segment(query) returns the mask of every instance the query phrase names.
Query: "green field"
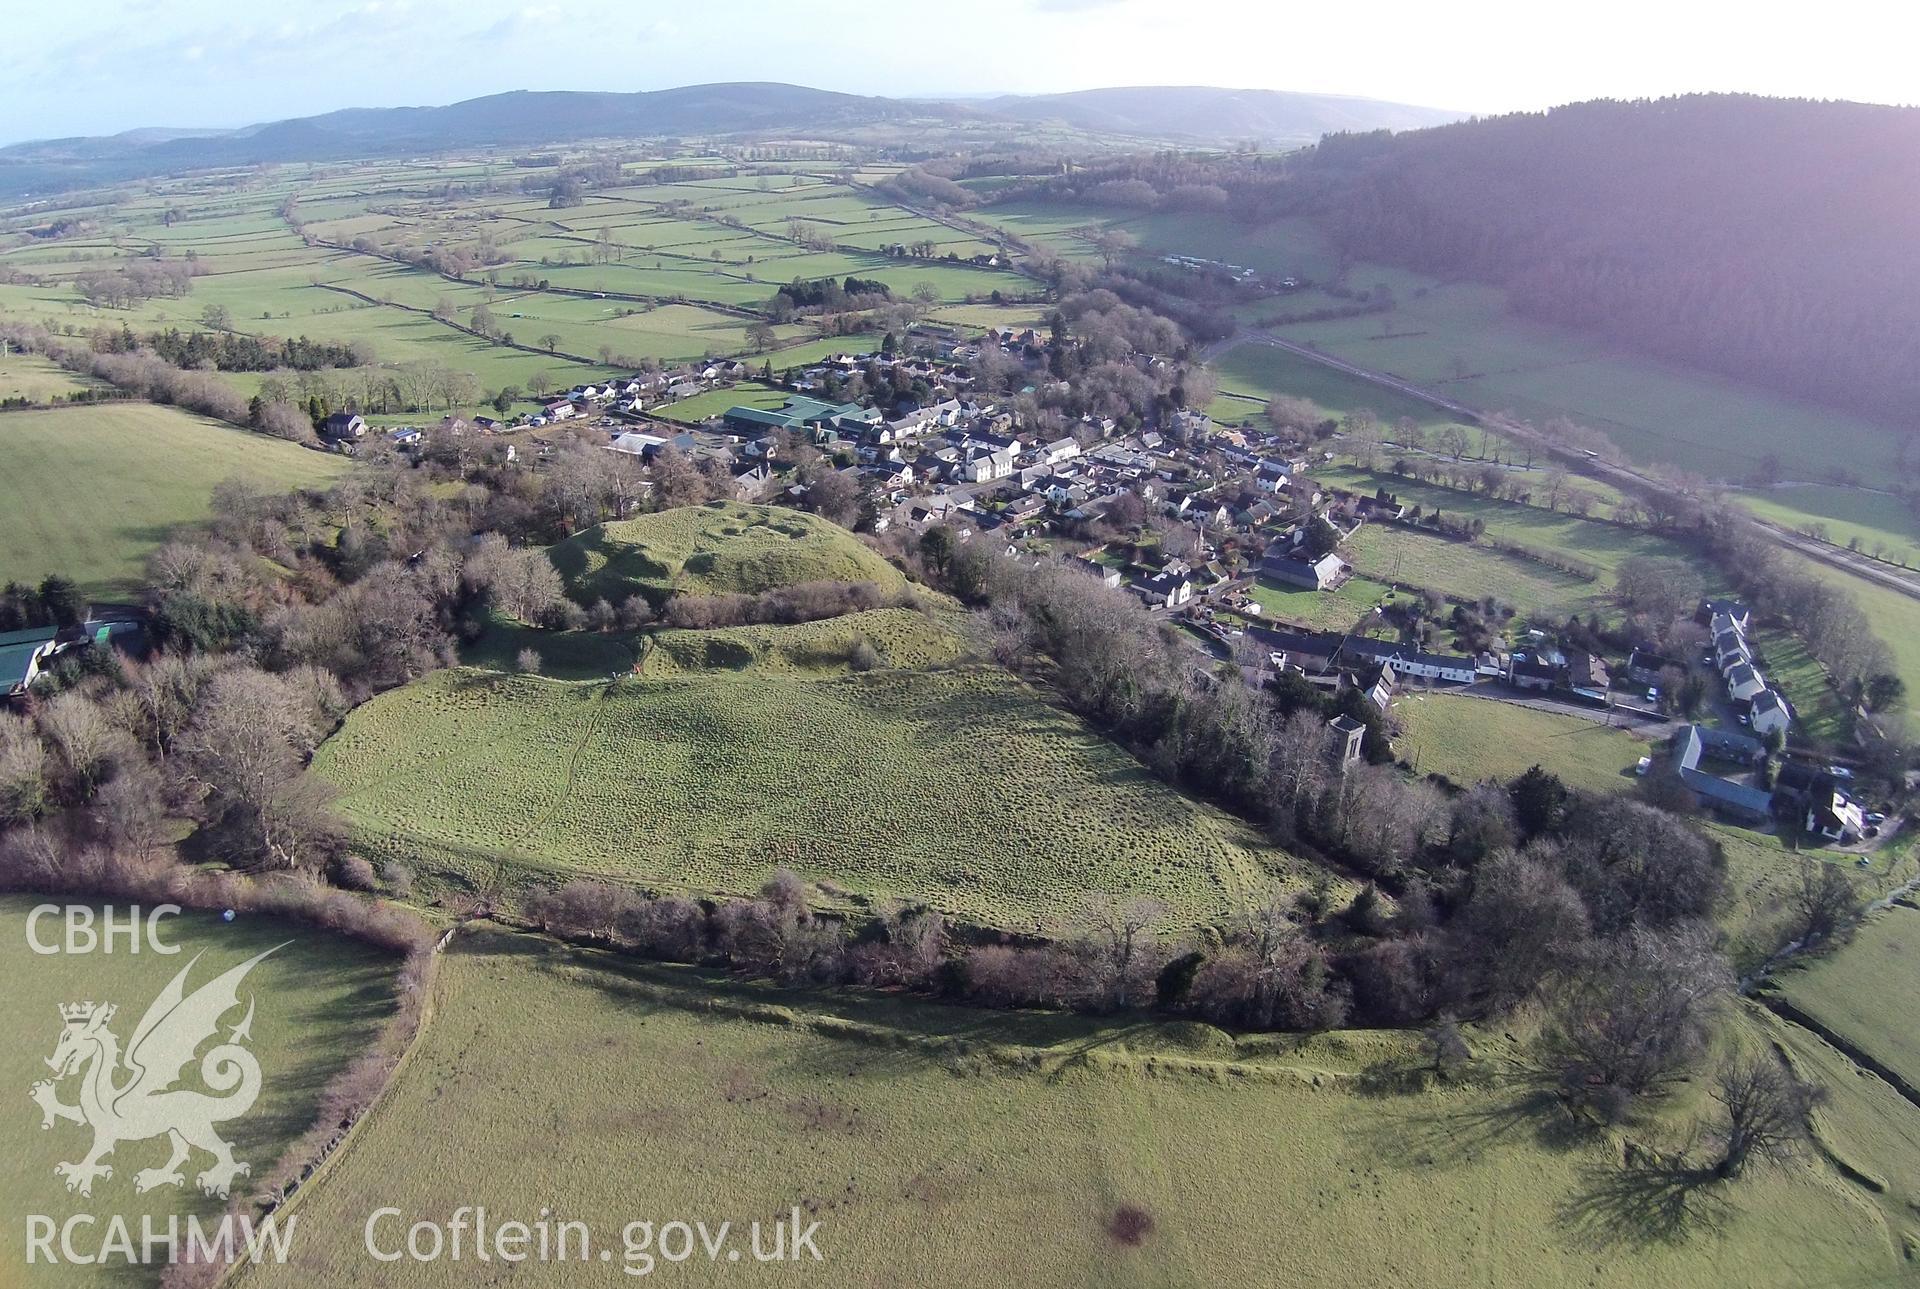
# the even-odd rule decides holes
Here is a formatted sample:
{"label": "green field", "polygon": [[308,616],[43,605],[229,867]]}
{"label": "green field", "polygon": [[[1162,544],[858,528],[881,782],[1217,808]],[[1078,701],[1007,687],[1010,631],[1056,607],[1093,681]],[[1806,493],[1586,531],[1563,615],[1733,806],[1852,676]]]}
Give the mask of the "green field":
{"label": "green field", "polygon": [[1205,410],[1212,419],[1225,425],[1242,425],[1261,422],[1265,414],[1265,402],[1248,396],[1224,393],[1217,395]]}
{"label": "green field", "polygon": [[[1789,551],[1784,556],[1788,563],[1821,578],[1850,595],[1866,614],[1876,635],[1890,650],[1895,669],[1905,682],[1910,710],[1916,702],[1912,696],[1920,695],[1920,601],[1841,569],[1818,563]],[[1909,711],[1895,714],[1893,721],[1912,720]]]}
{"label": "green field", "polygon": [[783,508],[716,502],[596,526],[552,547],[549,552],[576,599],[588,603],[601,597],[615,603],[640,592],[657,601],[671,594],[756,593],[780,586],[819,580],[852,582],[872,581],[891,591],[905,586],[903,575],[847,531],[815,516]]}
{"label": "green field", "polygon": [[225,479],[242,478],[274,490],[327,485],[348,469],[346,460],[168,408],[132,402],[0,415],[0,579],[36,583],[51,572],[70,576],[95,597],[126,596],[138,587],[146,557],[173,534],[208,517],[211,488]]}
{"label": "green field", "polygon": [[742,382],[729,387],[708,391],[673,403],[665,404],[652,409],[653,414],[687,424],[695,424],[724,413],[736,405],[771,410],[784,407],[790,396],[787,392],[755,382]]}
{"label": "green field", "polygon": [[[1603,573],[1602,587],[1611,585],[1612,575],[1623,561],[1637,557],[1655,557],[1676,560],[1698,568],[1703,578],[1718,582],[1706,560],[1688,546],[1643,530],[1545,509],[1544,471],[1537,476],[1538,504],[1524,504],[1408,479],[1386,472],[1327,466],[1314,469],[1313,479],[1368,496],[1383,488],[1410,506],[1458,518],[1476,518],[1485,523],[1487,535],[1533,550],[1563,556],[1594,566]],[[1583,481],[1572,486],[1592,488]]]}
{"label": "green field", "polygon": [[1839,742],[1849,738],[1853,724],[1852,712],[1830,682],[1825,671],[1797,637],[1781,628],[1756,628],[1752,640],[1770,683],[1790,700],[1797,718],[1796,733],[1825,741]]}
{"label": "green field", "polygon": [[1341,553],[1359,573],[1385,584],[1416,587],[1473,601],[1491,597],[1514,608],[1521,616],[1561,623],[1571,614],[1584,614],[1602,606],[1603,587],[1535,561],[1479,545],[1404,526],[1371,523],[1363,526],[1344,546]]}
{"label": "green field", "polygon": [[1392,594],[1386,585],[1355,575],[1331,593],[1279,585],[1256,578],[1247,588],[1247,596],[1262,609],[1261,621],[1296,625],[1315,630],[1348,631]]}
{"label": "green field", "polygon": [[[1283,395],[1306,399],[1318,406],[1327,418],[1336,419],[1363,408],[1373,411],[1384,423],[1393,424],[1406,417],[1427,428],[1454,423],[1454,418],[1433,405],[1387,389],[1270,345],[1248,342],[1229,348],[1216,362],[1222,399],[1236,395],[1264,400]],[[1209,413],[1227,421],[1245,419],[1244,397],[1234,404],[1216,403]]]}
{"label": "green field", "polygon": [[[1360,1070],[1417,1061],[1402,1036],[1362,1033],[1240,1042],[1206,1026],[1099,1023],[1041,1014],[989,1013],[872,996],[789,993],[575,951],[480,926],[456,942],[435,982],[432,1021],[394,1087],[319,1180],[294,1200],[303,1236],[292,1267],[248,1270],[242,1285],[347,1284],[425,1289],[471,1283],[475,1263],[374,1263],[365,1252],[364,1226],[377,1207],[443,1223],[458,1205],[485,1205],[493,1222],[553,1212],[586,1223],[620,1267],[628,1221],[770,1222],[798,1205],[818,1227],[819,1265],[655,1265],[687,1283],[899,1284],[905,1267],[916,1281],[958,1286],[1333,1285],[1690,1287],[1892,1283],[1902,1264],[1877,1211],[1819,1160],[1751,1171],[1719,1215],[1659,1241],[1636,1234],[1635,1202],[1651,1202],[1621,1170],[1617,1137],[1567,1133],[1548,1099],[1512,1078],[1514,1049],[1497,1034],[1473,1038],[1484,1080],[1413,1093],[1366,1093]],[[587,1284],[577,1264],[517,1265],[515,1284]],[[1121,1209],[1145,1216],[1119,1235]]]}
{"label": "green field", "polygon": [[855,898],[915,898],[971,920],[1029,931],[1071,913],[1087,892],[1110,890],[1160,896],[1184,922],[1222,918],[1274,885],[1303,881],[1307,866],[1266,844],[1249,828],[1168,788],[1127,755],[1002,670],[974,667],[931,673],[888,671],[836,679],[803,679],[766,669],[583,685],[462,670],[438,674],[362,705],[316,756],[315,766],[342,789],[341,807],[365,847],[476,886],[574,874],[603,875],[657,888],[729,893],[751,892],[780,864]]}
{"label": "green field", "polygon": [[[779,285],[797,278],[860,276],[886,282],[900,300],[925,284],[940,306],[967,311],[1038,294],[1034,282],[1012,271],[885,254],[887,244],[931,240],[936,254],[966,257],[993,249],[987,242],[899,207],[868,188],[819,177],[771,176],[669,184],[642,183],[639,168],[568,209],[550,210],[544,197],[505,192],[501,183],[538,182],[539,170],[474,160],[451,166],[369,160],[329,170],[299,165],[261,167],[240,190],[212,190],[199,178],[164,179],[113,204],[72,206],[89,227],[51,248],[29,231],[40,216],[0,210],[0,313],[78,333],[104,320],[74,287],[75,275],[151,251],[194,259],[198,272],[185,296],[139,300],[110,319],[138,330],[197,326],[209,306],[225,309],[232,329],[262,335],[367,342],[378,364],[436,363],[475,376],[483,398],[544,373],[559,387],[648,359],[670,363],[753,349],[748,333]],[[833,337],[804,319],[775,328],[782,363],[861,344],[862,336]],[[512,344],[462,331],[483,304]],[[457,281],[417,262],[429,253],[468,256]],[[831,239],[832,250],[812,250],[796,239],[796,220]],[[719,168],[726,161],[690,149],[673,164]],[[250,393],[247,374],[235,373],[232,383]]]}
{"label": "green field", "polygon": [[1920,1087],[1920,1028],[1911,1023],[1910,1003],[1920,991],[1920,911],[1899,904],[1870,916],[1845,947],[1782,972],[1777,983],[1786,998],[1840,1037],[1904,1078],[1910,1086]]}
{"label": "green field", "polygon": [[[114,1175],[95,1183],[91,1200],[68,1194],[54,1164],[81,1159],[92,1139],[85,1128],[64,1121],[43,1132],[40,1112],[27,1099],[27,1088],[50,1075],[46,1063],[61,1033],[60,1005],[84,1001],[113,1004],[119,1009],[109,1028],[126,1044],[147,1007],[175,973],[200,954],[187,982],[188,991],[254,955],[288,941],[247,976],[240,998],[257,1000],[250,1046],[263,1069],[261,1094],[252,1111],[220,1128],[238,1160],[250,1164],[255,1180],[264,1180],[281,1153],[313,1123],[321,1085],[374,1040],[392,1007],[392,959],[365,946],[293,923],[246,915],[229,925],[203,913],[160,919],[160,937],[181,950],[172,956],[128,952],[123,938],[111,954],[38,956],[28,946],[24,922],[40,899],[0,895],[0,976],[8,983],[0,1009],[10,1041],[0,1051],[0,1076],[10,1093],[9,1113],[0,1120],[0,1259],[11,1269],[6,1283],[40,1286],[100,1286],[149,1282],[147,1277],[120,1267],[36,1266],[21,1280],[25,1258],[23,1214],[43,1214],[62,1222],[75,1211],[100,1214],[99,1241],[107,1215],[121,1214],[138,1229],[139,1215],[195,1214],[206,1220],[218,1215],[222,1202],[202,1196],[191,1173],[184,1188],[166,1187],[136,1195],[134,1174],[166,1162],[166,1140],[124,1141],[108,1159]],[[58,919],[40,921],[35,931],[43,942],[60,939]],[[77,1078],[56,1085],[63,1103],[77,1102]],[[188,1066],[180,1087],[202,1088],[197,1064]],[[196,1152],[190,1167],[195,1174],[210,1161]],[[225,1018],[223,1032],[242,1018],[237,1010]]]}
{"label": "green field", "polygon": [[1867,474],[1891,465],[1895,442],[1887,427],[1730,380],[1646,358],[1591,336],[1527,320],[1508,312],[1499,287],[1435,280],[1384,265],[1351,265],[1346,279],[1353,288],[1388,287],[1396,305],[1389,313],[1282,326],[1277,333],[1367,368],[1389,373],[1490,411],[1509,411],[1540,426],[1559,415],[1603,431],[1635,460],[1669,463],[1716,479],[1744,479],[1772,455],[1789,478],[1824,479],[1836,466]]}
{"label": "green field", "polygon": [[1556,774],[1573,787],[1596,792],[1618,791],[1631,785],[1634,763],[1651,750],[1648,744],[1625,731],[1579,717],[1533,709],[1509,702],[1441,693],[1423,694],[1408,690],[1395,700],[1391,714],[1403,731],[1395,743],[1396,754],[1421,774],[1439,773],[1464,786],[1490,779],[1506,782],[1536,764]]}
{"label": "green field", "polygon": [[0,353],[0,400],[23,399],[35,403],[43,403],[85,390],[95,384],[90,380],[84,380],[47,359],[30,354],[16,353]]}
{"label": "green field", "polygon": [[950,608],[936,606],[925,611],[901,607],[875,609],[795,625],[759,625],[703,630],[658,629],[638,632],[547,631],[496,617],[482,637],[462,651],[463,664],[499,672],[517,671],[519,654],[530,647],[540,658],[539,674],[562,680],[601,679],[634,671],[651,678],[715,671],[749,670],[820,676],[847,673],[855,640],[865,640],[877,650],[879,667],[916,669],[949,665],[971,651],[965,617]]}
{"label": "green field", "polygon": [[1864,1069],[1811,1031],[1777,1018],[1766,1017],[1768,1032],[1789,1060],[1797,1078],[1820,1086],[1827,1094],[1810,1118],[1820,1150],[1869,1182],[1861,1198],[1876,1204],[1882,1213],[1890,1236],[1900,1232],[1910,1250],[1920,1235],[1914,1228],[1915,1213],[1920,1211],[1920,1111],[1884,1080]]}
{"label": "green field", "polygon": [[1920,565],[1920,523],[1914,503],[1890,493],[1820,485],[1805,485],[1731,494],[1740,505],[1763,518],[1843,547],[1855,543],[1865,553],[1909,566]]}

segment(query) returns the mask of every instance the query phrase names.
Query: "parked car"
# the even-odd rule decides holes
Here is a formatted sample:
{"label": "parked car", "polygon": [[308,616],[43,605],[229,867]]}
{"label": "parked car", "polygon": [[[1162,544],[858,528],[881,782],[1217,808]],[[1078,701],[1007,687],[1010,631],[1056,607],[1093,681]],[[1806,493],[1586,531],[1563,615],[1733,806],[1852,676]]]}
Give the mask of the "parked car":
{"label": "parked car", "polygon": [[1648,773],[1651,765],[1651,757],[1643,756],[1638,759],[1635,770],[1636,775],[1643,776]]}
{"label": "parked car", "polygon": [[1656,687],[1650,687],[1646,692],[1646,701],[1649,703],[1658,703],[1660,690]]}
{"label": "parked car", "polygon": [[1827,772],[1837,779],[1851,779],[1854,777],[1851,769],[1841,766],[1833,765],[1826,768]]}
{"label": "parked car", "polygon": [[1886,816],[1883,812],[1871,812],[1864,816],[1865,822],[1870,825],[1880,825],[1885,822]]}

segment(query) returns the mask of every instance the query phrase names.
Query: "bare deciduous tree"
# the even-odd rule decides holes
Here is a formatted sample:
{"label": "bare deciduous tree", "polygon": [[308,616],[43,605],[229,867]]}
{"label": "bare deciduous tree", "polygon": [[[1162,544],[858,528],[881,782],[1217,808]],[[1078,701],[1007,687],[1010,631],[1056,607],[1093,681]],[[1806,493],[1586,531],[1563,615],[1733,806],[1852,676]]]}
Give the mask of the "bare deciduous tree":
{"label": "bare deciduous tree", "polygon": [[1766,1056],[1734,1060],[1719,1071],[1711,1095],[1720,1108],[1722,1122],[1717,1126],[1721,1152],[1714,1169],[1717,1176],[1730,1180],[1739,1177],[1752,1159],[1784,1160],[1791,1157],[1810,1136],[1809,1116],[1823,1091],[1798,1082],[1774,1057]]}
{"label": "bare deciduous tree", "polygon": [[1844,930],[1858,915],[1864,903],[1841,866],[1814,859],[1803,859],[1800,864],[1799,882],[1790,897],[1796,915],[1798,938],[1808,944],[1825,940]]}
{"label": "bare deciduous tree", "polygon": [[1692,924],[1659,933],[1637,928],[1616,941],[1599,946],[1580,967],[1562,976],[1546,1042],[1560,1073],[1564,1093],[1610,1120],[1622,1119],[1636,1097],[1659,1095],[1699,1057],[1706,1045],[1710,1021],[1733,984],[1726,964],[1712,948],[1710,934],[1702,924]]}
{"label": "bare deciduous tree", "polygon": [[48,802],[48,780],[45,748],[28,718],[0,712],[0,824],[24,823],[35,819],[46,809]]}
{"label": "bare deciduous tree", "polygon": [[212,838],[217,849],[239,867],[317,867],[327,856],[341,831],[329,808],[335,794],[329,785],[305,770],[299,749],[312,746],[318,732],[311,709],[301,694],[280,678],[247,666],[225,672],[211,681],[179,749],[186,776],[205,795],[212,817]]}
{"label": "bare deciduous tree", "polygon": [[1101,1010],[1121,1010],[1135,1005],[1150,994],[1153,980],[1165,962],[1165,953],[1156,929],[1168,916],[1164,902],[1150,898],[1123,899],[1103,893],[1088,900],[1076,946],[1087,971],[1088,1002]]}

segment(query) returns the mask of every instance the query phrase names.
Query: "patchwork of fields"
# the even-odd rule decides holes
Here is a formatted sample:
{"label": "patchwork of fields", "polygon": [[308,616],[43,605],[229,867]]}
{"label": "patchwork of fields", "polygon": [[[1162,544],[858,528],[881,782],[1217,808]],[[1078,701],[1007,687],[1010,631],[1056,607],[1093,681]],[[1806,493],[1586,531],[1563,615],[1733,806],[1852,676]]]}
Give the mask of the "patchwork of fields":
{"label": "patchwork of fields", "polygon": [[[1158,1284],[1705,1287],[1888,1283],[1900,1264],[1877,1212],[1818,1161],[1757,1170],[1741,1183],[1740,1204],[1668,1241],[1637,1239],[1618,1138],[1570,1135],[1514,1072],[1512,1047],[1498,1034],[1472,1038],[1487,1080],[1408,1094],[1363,1094],[1362,1069],[1417,1062],[1402,1036],[1356,1033],[1242,1044],[1207,1026],[1137,1024],[1120,1030],[1068,1017],[982,1012],[874,997],[781,992],[572,950],[481,926],[456,942],[435,983],[434,1019],[393,1088],[316,1185],[295,1198],[302,1237],[291,1266],[248,1270],[241,1285],[344,1283],[421,1288],[465,1283],[472,1264],[373,1263],[362,1239],[369,1212],[393,1205],[404,1218],[443,1221],[460,1204],[530,1218],[564,1194],[564,1217],[586,1222],[619,1266],[623,1225],[639,1217],[771,1222],[797,1205],[818,1227],[819,1273],[838,1283],[896,1283],[903,1265],[952,1285],[1112,1286]],[[701,1283],[793,1277],[794,1268],[706,1263],[699,1257],[674,1271]],[[536,1284],[578,1283],[579,1266],[525,1264],[515,1279]]]}
{"label": "patchwork of fields", "polygon": [[208,518],[211,489],[224,479],[240,478],[274,490],[327,485],[347,469],[346,460],[169,408],[133,402],[0,414],[0,516],[0,575],[33,584],[52,572],[72,577],[90,596],[128,596],[137,588],[146,557],[170,536]]}
{"label": "patchwork of fields", "polygon": [[1119,749],[1003,671],[980,666],[932,673],[886,671],[837,679],[803,679],[766,670],[585,685],[460,670],[438,674],[362,705],[316,755],[315,768],[343,790],[340,805],[364,847],[400,857],[474,888],[583,874],[700,893],[750,893],[781,864],[850,897],[916,899],[975,922],[1032,931],[1072,915],[1086,893],[1111,890],[1162,897],[1181,922],[1223,919],[1274,887],[1307,881],[1307,866],[1266,843],[1250,828],[1174,792]]}
{"label": "patchwork of fields", "polygon": [[[52,1054],[62,1026],[57,1006],[87,1000],[118,1005],[111,1028],[124,1043],[170,977],[199,955],[186,984],[190,990],[258,953],[282,945],[248,974],[241,998],[257,1000],[250,1043],[264,1073],[254,1110],[222,1127],[237,1160],[251,1164],[258,1179],[313,1121],[322,1085],[374,1040],[392,1008],[393,959],[361,944],[291,923],[246,915],[227,925],[211,915],[192,913],[159,921],[160,937],[181,950],[170,957],[125,953],[39,956],[28,947],[24,924],[36,898],[0,894],[0,976],[7,984],[0,1011],[10,1041],[0,1048],[0,1074],[11,1101],[0,1127],[0,1257],[17,1278],[26,1260],[22,1216],[42,1213],[61,1220],[74,1211],[123,1215],[137,1232],[141,1215],[192,1214],[206,1221],[217,1216],[223,1203],[203,1196],[192,1179],[210,1160],[196,1152],[184,1189],[168,1186],[137,1195],[134,1174],[167,1161],[165,1138],[122,1142],[110,1157],[114,1175],[96,1183],[91,1201],[69,1195],[53,1166],[84,1157],[92,1137],[85,1128],[65,1122],[43,1132],[40,1112],[27,1099],[27,1087],[50,1076],[44,1059]],[[122,1268],[40,1264],[20,1283],[59,1288],[141,1282]],[[77,1079],[57,1085],[62,1102],[77,1101]],[[197,1064],[188,1066],[180,1087],[200,1088]],[[40,923],[41,939],[58,939],[57,920]],[[241,1019],[236,1009],[226,1027]]]}
{"label": "patchwork of fields", "polygon": [[[89,331],[103,322],[139,330],[198,327],[210,309],[224,310],[225,326],[242,333],[365,343],[378,365],[433,364],[473,375],[484,398],[507,385],[527,390],[542,380],[558,389],[648,361],[673,364],[720,354],[746,355],[765,344],[751,333],[778,286],[794,280],[856,276],[885,283],[901,302],[918,297],[967,328],[1034,321],[1038,284],[1007,268],[969,263],[998,249],[991,241],[904,209],[865,184],[804,173],[739,177],[718,157],[680,156],[671,164],[713,175],[659,184],[646,163],[556,209],[547,194],[559,171],[470,159],[270,167],[239,188],[213,191],[190,179],[160,182],[139,196],[65,210],[74,227],[54,245],[28,233],[31,216],[0,220],[0,314]],[[193,261],[192,290],[102,311],[83,299],[74,277],[149,253]],[[861,343],[798,321],[775,326],[769,356],[780,367]],[[237,372],[234,383],[250,394],[257,381]]]}

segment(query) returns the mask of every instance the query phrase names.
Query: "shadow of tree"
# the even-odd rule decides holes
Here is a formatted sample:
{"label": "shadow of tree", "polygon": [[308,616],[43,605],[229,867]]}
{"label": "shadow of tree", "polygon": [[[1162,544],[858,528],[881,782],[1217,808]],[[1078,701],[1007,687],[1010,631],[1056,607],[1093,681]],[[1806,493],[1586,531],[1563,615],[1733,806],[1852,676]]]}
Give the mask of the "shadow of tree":
{"label": "shadow of tree", "polygon": [[1733,1208],[1715,1172],[1688,1164],[1685,1157],[1637,1152],[1620,1165],[1599,1165],[1585,1171],[1580,1188],[1557,1207],[1556,1222],[1589,1248],[1636,1247],[1680,1244],[1697,1235],[1715,1233],[1722,1229]]}
{"label": "shadow of tree", "polygon": [[1411,1095],[1426,1091],[1438,1077],[1430,1064],[1423,1063],[1417,1064],[1403,1059],[1385,1058],[1371,1063],[1362,1068],[1352,1086],[1358,1094],[1371,1098],[1390,1098]]}
{"label": "shadow of tree", "polygon": [[[1368,1132],[1382,1158],[1403,1160],[1424,1167],[1450,1167],[1471,1164],[1521,1139],[1557,1153],[1590,1145],[1601,1130],[1594,1122],[1570,1112],[1549,1072],[1522,1069],[1495,1074],[1491,1071],[1473,1071],[1469,1076],[1447,1081],[1443,1086],[1475,1093],[1470,1104],[1397,1113],[1383,1104],[1376,1126]],[[1442,1087],[1423,1069],[1384,1061],[1363,1071],[1355,1086],[1360,1093],[1385,1101]]]}

